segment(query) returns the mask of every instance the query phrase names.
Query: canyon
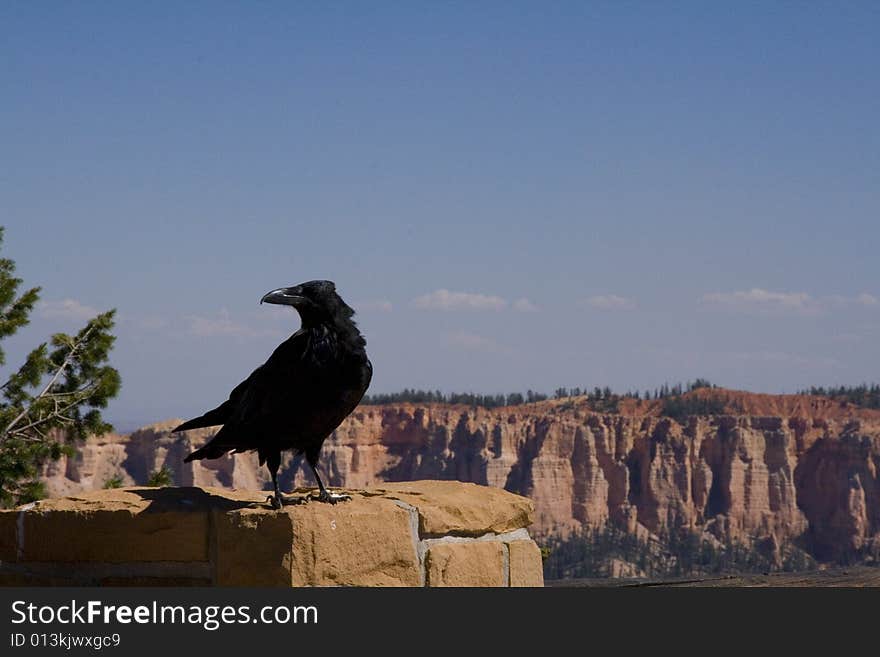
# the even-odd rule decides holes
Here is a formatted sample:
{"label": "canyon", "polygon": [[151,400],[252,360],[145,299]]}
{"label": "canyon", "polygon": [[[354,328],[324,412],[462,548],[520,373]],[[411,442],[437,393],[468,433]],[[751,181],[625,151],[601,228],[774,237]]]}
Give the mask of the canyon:
{"label": "canyon", "polygon": [[[880,411],[863,409],[827,398],[804,395],[762,395],[718,389],[692,391],[691,396],[712,396],[724,403],[724,413],[675,419],[663,416],[662,401],[622,400],[616,413],[594,412],[585,396],[491,409],[443,404],[398,404],[358,407],[325,443],[320,466],[329,486],[361,490],[381,483],[424,479],[457,480],[501,488],[530,497],[535,505],[533,536],[567,535],[586,525],[611,524],[648,539],[684,527],[720,543],[759,541],[777,551],[786,543],[797,542],[821,562],[841,561],[880,548]],[[176,418],[145,427],[127,435],[94,436],[79,446],[76,454],[46,465],[42,476],[53,498],[101,488],[114,477],[125,486],[145,483],[151,472],[166,467],[175,485],[268,490],[269,478],[254,454],[227,455],[217,460],[183,463],[184,456],[211,437],[215,428],[171,435]],[[279,477],[285,489],[315,484],[300,458],[287,454]]]}

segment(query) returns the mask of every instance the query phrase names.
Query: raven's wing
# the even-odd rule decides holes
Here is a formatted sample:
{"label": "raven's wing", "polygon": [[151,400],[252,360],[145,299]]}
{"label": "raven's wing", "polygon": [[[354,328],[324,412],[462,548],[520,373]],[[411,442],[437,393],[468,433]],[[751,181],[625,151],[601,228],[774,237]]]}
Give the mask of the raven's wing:
{"label": "raven's wing", "polygon": [[232,449],[251,449],[250,445],[242,440],[244,429],[260,424],[267,411],[266,405],[287,392],[279,389],[279,382],[296,378],[296,369],[308,344],[307,334],[303,331],[298,331],[277,347],[270,358],[232,391],[228,400],[216,408],[177,427],[174,431],[224,424],[223,428],[205,445],[188,456],[185,461],[206,458],[215,458]]}

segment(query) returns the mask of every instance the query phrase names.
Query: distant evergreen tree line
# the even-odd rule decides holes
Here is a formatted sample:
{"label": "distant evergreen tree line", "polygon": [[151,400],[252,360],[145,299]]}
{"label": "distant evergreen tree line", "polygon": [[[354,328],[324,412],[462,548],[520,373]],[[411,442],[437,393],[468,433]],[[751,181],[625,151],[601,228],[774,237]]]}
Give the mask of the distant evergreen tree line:
{"label": "distant evergreen tree line", "polygon": [[[554,392],[552,398],[558,400],[586,396],[588,407],[597,412],[618,413],[620,400],[629,399],[662,402],[662,415],[678,420],[695,415],[720,415],[729,412],[723,399],[710,396],[702,397],[686,396],[690,392],[705,388],[714,389],[718,387],[704,378],[698,378],[691,382],[672,385],[666,384],[652,390],[615,393],[609,387],[579,388],[558,387]],[[367,405],[375,405],[401,403],[433,403],[462,404],[474,407],[493,408],[518,405],[545,401],[552,396],[530,390],[525,393],[485,394],[434,391],[408,388],[400,392],[366,395],[361,403]],[[798,393],[824,396],[852,403],[862,407],[880,409],[880,384],[863,384],[859,386],[815,387]]]}
{"label": "distant evergreen tree line", "polygon": [[842,401],[849,402],[864,408],[880,409],[880,384],[863,384],[858,386],[818,387],[811,387],[810,389],[802,391],[798,394],[808,394],[827,397]]}
{"label": "distant evergreen tree line", "polygon": [[709,397],[705,398],[678,396],[663,397],[662,415],[680,421],[690,416],[705,416],[722,415],[728,412],[724,399]]}
{"label": "distant evergreen tree line", "polygon": [[548,399],[547,395],[534,392],[530,390],[524,395],[520,393],[501,394],[445,393],[435,391],[407,388],[400,392],[365,395],[360,404],[367,405],[376,405],[402,403],[436,403],[459,404],[488,408],[495,408],[505,406],[512,406],[543,401]]}
{"label": "distant evergreen tree line", "polygon": [[[463,404],[477,407],[494,408],[546,401],[550,396],[530,390],[525,393],[493,394],[457,393],[444,393],[438,390],[406,389],[400,392],[366,395],[361,403],[365,405],[376,405],[400,403],[436,403]],[[589,405],[594,411],[616,413],[621,399],[650,400],[666,400],[676,398],[699,388],[716,387],[705,379],[699,378],[692,382],[673,385],[666,384],[652,391],[628,391],[622,394],[613,392],[610,387],[575,388],[559,387],[554,391],[552,398],[558,400],[585,396]]]}
{"label": "distant evergreen tree line", "polygon": [[[494,394],[457,393],[405,388],[402,392],[365,395],[361,403],[367,405],[376,405],[406,402],[413,403],[438,403],[465,404],[489,408],[539,402],[549,399],[549,395],[529,390],[525,393]],[[663,399],[673,396],[678,396],[696,389],[715,386],[706,380],[697,378],[693,383],[671,385],[665,384],[653,391],[647,390],[643,394],[638,391],[630,391],[620,394],[613,392],[610,387],[576,388],[559,387],[555,391],[551,398],[556,399],[585,396],[591,401],[604,401],[628,398],[639,400]]]}
{"label": "distant evergreen tree line", "polygon": [[760,541],[751,546],[740,543],[719,547],[702,539],[700,535],[687,530],[661,533],[658,541],[648,541],[626,532],[609,523],[597,528],[586,527],[564,539],[556,537],[546,542],[543,548],[545,579],[608,577],[608,563],[615,558],[637,567],[647,577],[662,578],[729,573],[752,573],[776,571],[792,572],[815,569],[817,564],[808,553],[788,542],[781,547],[781,564],[776,564],[770,551],[759,548]]}

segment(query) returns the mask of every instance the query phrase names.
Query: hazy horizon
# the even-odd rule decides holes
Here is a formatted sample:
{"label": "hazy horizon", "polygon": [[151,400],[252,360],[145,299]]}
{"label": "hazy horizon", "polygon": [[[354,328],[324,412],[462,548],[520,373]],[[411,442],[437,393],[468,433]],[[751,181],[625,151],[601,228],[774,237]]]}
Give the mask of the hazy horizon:
{"label": "hazy horizon", "polygon": [[328,277],[355,309],[375,371],[370,394],[412,388],[501,393],[569,387],[643,390],[702,377],[726,387],[769,393],[879,380],[880,340],[879,114],[880,4],[730,6],[594,3],[367,6],[263,4],[257,6],[195,2],[180,6],[3,4],[0,8],[3,168],[0,172],[0,224],[7,226],[2,256],[14,259],[25,286],[41,285],[43,301],[28,328],[5,342],[8,369],[54,331],[74,331],[96,311],[119,308],[114,360],[124,385],[106,414],[122,430],[170,417],[190,417],[219,403],[299,325],[295,314],[257,304],[268,289]]}

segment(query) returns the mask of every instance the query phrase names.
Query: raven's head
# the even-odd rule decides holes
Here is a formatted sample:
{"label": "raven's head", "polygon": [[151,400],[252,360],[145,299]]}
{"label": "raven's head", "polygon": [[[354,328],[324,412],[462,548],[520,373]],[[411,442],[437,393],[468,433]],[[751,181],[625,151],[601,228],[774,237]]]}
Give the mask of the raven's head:
{"label": "raven's head", "polygon": [[289,287],[278,288],[269,292],[262,297],[261,301],[272,304],[287,305],[294,307],[300,315],[304,326],[330,323],[339,324],[350,320],[354,312],[336,292],[335,284],[331,281],[323,280],[316,280]]}

